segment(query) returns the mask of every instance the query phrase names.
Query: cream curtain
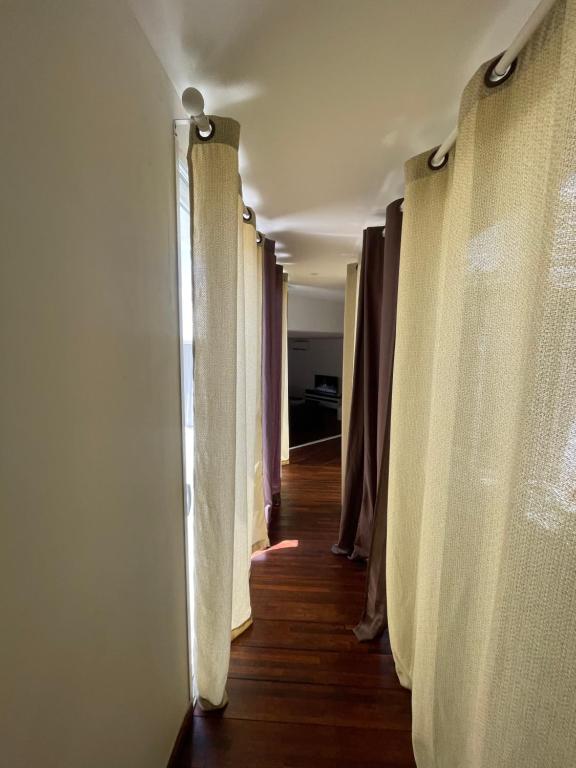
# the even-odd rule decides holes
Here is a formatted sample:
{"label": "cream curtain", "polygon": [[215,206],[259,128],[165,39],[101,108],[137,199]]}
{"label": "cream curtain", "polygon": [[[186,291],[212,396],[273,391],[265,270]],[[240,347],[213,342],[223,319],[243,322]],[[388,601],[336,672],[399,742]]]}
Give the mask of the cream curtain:
{"label": "cream curtain", "polygon": [[242,424],[237,418],[237,317],[239,274],[239,230],[238,157],[239,126],[234,120],[213,117],[214,135],[209,141],[203,140],[192,125],[188,156],[191,209],[192,280],[193,286],[194,470],[192,561],[189,565],[194,589],[193,644],[194,694],[204,707],[219,707],[226,702],[225,686],[228,670],[232,620],[233,572],[236,510],[237,430]]}
{"label": "cream curtain", "polygon": [[412,689],[414,750],[419,768],[564,768],[576,765],[576,137],[576,0],[559,1],[520,57],[514,74],[497,88],[484,85],[485,65],[467,86],[461,104],[457,145],[444,169],[428,169],[427,153],[408,162],[401,250],[391,436],[387,570],[390,639],[399,676]]}
{"label": "cream curtain", "polygon": [[252,623],[249,583],[252,547],[268,544],[264,511],[261,414],[262,410],[261,354],[262,334],[262,250],[257,246],[255,214],[250,210],[245,214],[238,171],[239,126],[234,120],[212,117],[213,135],[204,139],[192,125],[188,156],[191,204],[193,311],[194,490],[193,501],[192,583],[194,591],[193,642],[194,694],[204,708],[215,708],[226,704],[225,684],[228,672],[230,641]]}
{"label": "cream curtain", "polygon": [[255,342],[256,346],[256,368],[258,375],[256,390],[256,419],[255,442],[255,486],[252,551],[263,549],[269,546],[269,542],[265,512],[264,484],[263,479],[263,390],[262,386],[263,314],[263,285],[264,235],[258,234],[259,240],[257,244],[257,292],[256,297],[257,329]]}
{"label": "cream curtain", "polygon": [[282,287],[282,370],[281,393],[281,461],[283,465],[289,463],[289,403],[288,380],[288,277],[287,273],[284,273]]}
{"label": "cream curtain", "polygon": [[233,594],[231,628],[233,639],[251,624],[251,612],[249,580],[254,528],[256,461],[255,451],[257,436],[256,426],[257,396],[260,385],[257,366],[258,362],[256,337],[259,331],[257,303],[258,289],[258,254],[254,212],[248,208],[249,219],[244,219],[244,206],[240,186],[240,193],[238,199],[238,269],[237,292],[237,358],[236,437],[236,497],[233,569]]}
{"label": "cream curtain", "polygon": [[343,353],[342,396],[341,441],[342,487],[346,474],[346,460],[347,452],[353,377],[356,325],[358,286],[358,273],[359,267],[358,263],[347,264],[345,295],[344,318]]}

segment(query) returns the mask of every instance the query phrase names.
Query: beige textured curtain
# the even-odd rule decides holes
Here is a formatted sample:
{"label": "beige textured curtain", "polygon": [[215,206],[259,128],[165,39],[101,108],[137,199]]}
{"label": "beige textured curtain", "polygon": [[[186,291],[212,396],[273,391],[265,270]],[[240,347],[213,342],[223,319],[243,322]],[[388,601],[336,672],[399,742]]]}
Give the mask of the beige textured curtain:
{"label": "beige textured curtain", "polygon": [[238,159],[239,125],[232,120],[213,117],[214,136],[206,142],[191,126],[188,157],[191,204],[191,227],[193,299],[194,455],[193,532],[191,572],[194,592],[193,643],[194,693],[204,707],[221,707],[226,701],[225,687],[230,653],[230,629],[232,625],[233,569],[236,514],[237,429],[243,422],[237,419],[237,343],[239,267],[239,232]]}
{"label": "beige textured curtain", "polygon": [[262,367],[263,315],[263,278],[264,236],[259,233],[259,241],[257,245],[257,275],[256,314],[257,329],[255,342],[256,346],[256,368],[258,379],[256,386],[256,413],[255,446],[254,507],[253,523],[252,552],[269,546],[269,542],[265,512],[265,506],[263,476],[263,436],[262,427],[263,411]]}
{"label": "beige textured curtain", "polygon": [[576,137],[576,0],[560,0],[519,58],[515,74],[496,88],[484,84],[485,65],[467,86],[461,104],[457,145],[444,169],[433,171],[427,167],[428,153],[407,163],[398,306],[391,436],[387,572],[390,637],[399,677],[413,692],[413,740],[418,768],[568,768],[576,765]]}
{"label": "beige textured curtain", "polygon": [[252,624],[249,583],[252,548],[268,545],[264,507],[262,456],[262,248],[257,245],[255,212],[245,213],[238,170],[239,125],[234,121],[213,116],[213,135],[203,139],[192,125],[188,157],[191,201],[193,316],[194,463],[192,584],[194,592],[193,641],[195,695],[205,709],[226,704],[225,684],[227,675],[231,640]]}
{"label": "beige textured curtain", "polygon": [[346,462],[352,390],[355,343],[358,288],[358,273],[359,267],[358,263],[347,264],[344,315],[343,357],[342,392],[341,441],[342,485],[346,474]]}
{"label": "beige textured curtain", "polygon": [[244,220],[244,204],[240,193],[238,199],[238,239],[237,323],[236,456],[236,501],[234,539],[232,616],[231,623],[232,637],[236,637],[251,624],[251,612],[249,580],[254,528],[256,460],[256,427],[257,395],[260,385],[257,366],[258,360],[256,338],[259,332],[257,303],[258,289],[258,254],[254,213],[248,208],[250,219]]}
{"label": "beige textured curtain", "polygon": [[283,465],[289,463],[289,408],[288,385],[288,280],[288,276],[285,272],[283,275],[282,296],[282,371],[281,394],[281,461]]}

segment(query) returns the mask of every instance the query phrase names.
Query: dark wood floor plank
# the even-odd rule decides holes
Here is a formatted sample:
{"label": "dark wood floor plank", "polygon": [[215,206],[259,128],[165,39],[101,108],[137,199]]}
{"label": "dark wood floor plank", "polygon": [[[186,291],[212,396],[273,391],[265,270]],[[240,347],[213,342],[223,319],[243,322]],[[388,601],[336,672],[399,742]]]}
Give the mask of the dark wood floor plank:
{"label": "dark wood floor plank", "polygon": [[[250,646],[257,648],[287,648],[296,651],[303,650],[332,651],[356,653],[390,653],[390,647],[386,636],[374,641],[359,643],[352,632],[352,625],[348,626],[338,623],[320,623],[285,621],[262,619],[253,624],[246,632],[235,640],[232,647],[233,655],[237,647]],[[260,653],[256,650],[255,655]]]}
{"label": "dark wood floor plank", "polygon": [[369,688],[387,688],[402,690],[395,672],[394,663],[391,655],[373,654],[366,658],[365,654],[360,653],[300,650],[277,648],[262,648],[257,655],[249,645],[235,648],[231,658],[230,677],[256,680],[285,681],[312,684],[347,686]]}
{"label": "dark wood floor plank", "polygon": [[252,601],[252,613],[254,620],[264,618],[277,619],[287,621],[304,621],[337,622],[352,624],[357,623],[360,617],[357,605],[348,601],[344,598],[336,598],[332,601],[312,604],[310,600],[280,600],[277,595],[271,591],[270,596],[274,595],[274,602],[256,599]]}
{"label": "dark wood floor plank", "polygon": [[197,710],[194,717],[208,717],[335,726],[374,730],[410,730],[409,692],[405,690],[373,689],[349,687],[247,680],[231,678],[227,687],[230,702],[223,712]]}
{"label": "dark wood floor plank", "polygon": [[194,718],[193,728],[188,735],[187,743],[183,744],[181,766],[188,768],[239,768],[335,768],[342,766],[348,768],[414,768],[415,764],[412,755],[410,733],[406,731],[378,731],[373,734],[363,729],[233,720],[227,719]]}

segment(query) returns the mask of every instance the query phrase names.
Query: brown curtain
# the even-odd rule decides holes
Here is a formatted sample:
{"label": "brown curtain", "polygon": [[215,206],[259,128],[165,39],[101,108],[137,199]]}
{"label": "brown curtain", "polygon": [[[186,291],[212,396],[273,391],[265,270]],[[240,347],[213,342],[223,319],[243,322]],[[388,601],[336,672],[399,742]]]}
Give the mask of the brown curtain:
{"label": "brown curtain", "polygon": [[377,433],[376,415],[378,411],[378,354],[380,343],[381,305],[384,259],[384,227],[372,227],[364,230],[357,321],[357,329],[352,396],[343,500],[338,544],[331,549],[335,553],[367,558],[371,535],[371,525],[376,494],[377,470]]}
{"label": "brown curtain", "polygon": [[399,248],[399,229],[401,225],[400,199],[388,206],[387,215],[391,216],[391,242],[387,247],[383,227],[371,227],[364,231],[362,259],[358,305],[357,330],[353,386],[343,500],[339,540],[332,550],[335,554],[346,554],[353,558],[368,558],[371,547],[374,518],[381,480],[387,473],[389,433],[389,414],[398,274]]}
{"label": "brown curtain", "polygon": [[361,621],[354,631],[359,640],[369,640],[380,634],[387,627],[386,590],[386,548],[390,423],[397,301],[402,219],[402,198],[388,205],[386,213],[386,234],[384,248],[384,263],[381,326],[379,354],[379,381],[377,427],[377,445],[382,447],[377,475],[377,491],[372,528],[372,539],[369,556],[364,610]]}
{"label": "brown curtain", "polygon": [[279,502],[281,483],[281,407],[282,367],[282,311],[283,271],[282,266],[275,264],[275,241],[266,238],[264,243],[263,266],[263,314],[262,337],[262,393],[263,467],[266,516],[269,520],[271,506]]}

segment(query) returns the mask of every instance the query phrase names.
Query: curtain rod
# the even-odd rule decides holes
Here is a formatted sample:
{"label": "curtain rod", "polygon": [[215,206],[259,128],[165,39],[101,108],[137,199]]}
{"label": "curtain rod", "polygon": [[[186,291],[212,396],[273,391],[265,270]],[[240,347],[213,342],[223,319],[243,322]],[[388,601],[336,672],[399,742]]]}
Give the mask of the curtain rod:
{"label": "curtain rod", "polygon": [[[510,45],[493,66],[488,76],[490,81],[495,85],[508,77],[511,73],[517,56],[525,46],[557,0],[541,0]],[[429,162],[433,167],[438,168],[444,164],[447,155],[454,145],[457,137],[457,128],[455,128],[438,148]]]}

